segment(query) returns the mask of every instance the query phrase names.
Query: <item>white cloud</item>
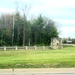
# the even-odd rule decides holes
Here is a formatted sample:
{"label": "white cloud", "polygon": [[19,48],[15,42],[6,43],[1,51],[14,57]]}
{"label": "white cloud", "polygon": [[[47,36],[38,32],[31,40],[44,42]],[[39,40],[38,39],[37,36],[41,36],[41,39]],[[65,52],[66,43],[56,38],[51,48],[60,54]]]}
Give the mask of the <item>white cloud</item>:
{"label": "white cloud", "polygon": [[75,26],[71,26],[73,27],[69,26],[67,27],[66,25],[66,27],[62,27],[61,30],[60,36],[63,37],[70,37],[75,38],[75,32],[74,34],[75,30]]}
{"label": "white cloud", "polygon": [[64,16],[65,19],[65,16],[71,16],[71,17],[75,16],[75,12],[69,11],[69,12],[64,10],[58,9],[51,9],[47,6],[37,5],[35,7],[31,7],[31,8],[29,13],[32,14],[36,15],[37,14],[43,14],[47,16],[51,16],[49,17],[53,16],[54,18],[58,16],[59,17],[60,15],[60,17]]}
{"label": "white cloud", "polygon": [[51,8],[57,8],[70,7],[68,6],[73,7],[75,6],[75,0],[18,0],[24,2],[33,3],[34,6],[34,2],[36,4],[42,5],[40,4],[47,6]]}
{"label": "white cloud", "polygon": [[55,19],[55,21],[59,23],[64,24],[74,25],[75,24],[75,20],[69,20],[59,19]]}
{"label": "white cloud", "polygon": [[[29,12],[30,14],[34,14],[35,16],[36,14],[42,14],[43,13],[43,14],[46,14],[50,16],[51,15],[51,16],[61,16],[61,15],[66,16],[66,15],[68,16],[71,15],[71,16],[74,16],[75,15],[75,12],[70,11],[68,12],[67,10],[66,11],[64,10],[65,8],[67,9],[68,8],[70,7],[70,8],[73,7],[74,8],[75,7],[75,0],[44,0],[42,1],[42,0],[22,0],[22,2],[25,2],[26,3],[26,2],[30,4],[31,3],[31,9],[30,12]],[[20,0],[21,1],[21,0]],[[63,10],[62,10],[63,9]]]}
{"label": "white cloud", "polygon": [[61,16],[59,15],[64,16],[66,16],[64,15],[68,16],[72,15],[70,16],[75,16],[75,12],[70,11],[70,12],[63,10],[62,12],[60,9],[58,10],[51,11],[53,12],[51,14],[55,15],[53,14]]}
{"label": "white cloud", "polygon": [[29,5],[30,3],[31,9],[30,13],[32,14],[33,12],[33,14],[42,13],[46,12],[47,14],[51,13],[50,14],[55,16],[56,15],[65,15],[63,14],[68,15],[70,14],[75,15],[73,12],[70,12],[60,11],[60,9],[65,8],[69,7],[67,8],[71,7],[75,7],[75,0],[6,0],[9,2],[12,2],[14,5],[16,1],[18,1],[19,4],[17,5],[21,5],[21,3],[24,4],[28,4]]}
{"label": "white cloud", "polygon": [[0,8],[0,13],[12,13],[16,10],[13,9],[7,8]]}
{"label": "white cloud", "polygon": [[[51,9],[61,8],[74,7],[75,7],[75,0],[6,0],[9,2],[16,2],[16,1],[21,4],[21,3],[26,4],[28,4],[29,6],[29,4],[35,7],[38,5],[39,6],[41,5],[42,6],[46,8],[47,7]],[[39,9],[40,9],[41,8],[39,8]]]}

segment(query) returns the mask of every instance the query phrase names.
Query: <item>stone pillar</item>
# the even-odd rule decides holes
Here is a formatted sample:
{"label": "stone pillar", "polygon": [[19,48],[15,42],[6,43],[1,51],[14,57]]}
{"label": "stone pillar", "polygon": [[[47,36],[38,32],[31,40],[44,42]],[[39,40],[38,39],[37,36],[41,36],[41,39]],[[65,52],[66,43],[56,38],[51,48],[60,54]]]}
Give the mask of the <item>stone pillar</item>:
{"label": "stone pillar", "polygon": [[35,45],[34,47],[35,51],[37,48]]}
{"label": "stone pillar", "polygon": [[62,45],[62,39],[60,38],[51,38],[51,49],[59,49],[63,48]]}
{"label": "stone pillar", "polygon": [[26,51],[28,48],[26,45],[25,47]]}
{"label": "stone pillar", "polygon": [[15,50],[17,50],[17,46],[15,46]]}
{"label": "stone pillar", "polygon": [[4,46],[4,51],[6,51],[6,46]]}
{"label": "stone pillar", "polygon": [[45,46],[42,46],[43,50],[45,49]]}

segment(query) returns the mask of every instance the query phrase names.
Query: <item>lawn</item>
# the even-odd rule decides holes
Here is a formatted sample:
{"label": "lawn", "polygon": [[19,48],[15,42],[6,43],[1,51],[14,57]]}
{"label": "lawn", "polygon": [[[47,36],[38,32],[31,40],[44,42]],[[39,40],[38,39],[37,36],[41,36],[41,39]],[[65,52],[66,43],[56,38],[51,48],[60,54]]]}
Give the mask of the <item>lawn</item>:
{"label": "lawn", "polygon": [[75,47],[67,47],[62,49],[56,50],[25,50],[11,51],[0,51],[0,68],[65,68],[63,67],[67,68],[71,68],[74,67],[75,69]]}

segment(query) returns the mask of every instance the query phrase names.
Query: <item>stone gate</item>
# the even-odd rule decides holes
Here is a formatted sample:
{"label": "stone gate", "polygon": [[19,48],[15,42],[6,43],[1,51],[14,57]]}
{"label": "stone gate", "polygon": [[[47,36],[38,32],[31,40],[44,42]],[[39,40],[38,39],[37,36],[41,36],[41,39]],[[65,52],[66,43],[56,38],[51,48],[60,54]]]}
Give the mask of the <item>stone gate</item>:
{"label": "stone gate", "polygon": [[62,43],[62,39],[60,38],[52,38],[51,41],[51,49],[59,49],[63,48]]}

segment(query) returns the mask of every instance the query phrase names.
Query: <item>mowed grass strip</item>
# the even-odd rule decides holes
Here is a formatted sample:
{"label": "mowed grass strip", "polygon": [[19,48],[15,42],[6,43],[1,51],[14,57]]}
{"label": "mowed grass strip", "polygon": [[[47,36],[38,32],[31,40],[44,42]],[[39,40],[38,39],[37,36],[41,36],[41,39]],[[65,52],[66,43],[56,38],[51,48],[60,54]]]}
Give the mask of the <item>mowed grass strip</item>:
{"label": "mowed grass strip", "polygon": [[70,68],[75,67],[75,47],[67,47],[62,49],[56,50],[48,50],[50,49],[46,50],[25,50],[11,51],[12,50],[8,51],[0,51],[0,68]]}

